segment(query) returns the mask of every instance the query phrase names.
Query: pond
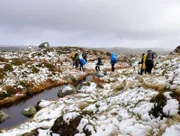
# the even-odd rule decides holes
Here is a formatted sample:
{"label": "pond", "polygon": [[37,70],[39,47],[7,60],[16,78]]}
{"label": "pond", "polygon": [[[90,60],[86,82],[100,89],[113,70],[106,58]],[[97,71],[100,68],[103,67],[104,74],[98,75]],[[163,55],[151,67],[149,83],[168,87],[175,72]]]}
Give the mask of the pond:
{"label": "pond", "polygon": [[[63,86],[58,86],[60,87],[55,87],[51,89],[46,90],[39,93],[31,96],[30,98],[26,99],[25,100],[18,103],[11,105],[13,106],[5,107],[0,109],[1,110],[8,114],[11,117],[5,121],[1,123],[0,124],[0,129],[7,129],[15,127],[18,125],[19,125],[24,122],[28,121],[29,118],[25,116],[21,113],[23,110],[29,106],[35,106],[39,101],[44,99],[49,100],[54,100],[58,99],[58,96],[57,96],[59,89]],[[88,75],[88,76],[84,78],[81,82],[76,85],[76,89],[79,90],[81,86],[81,83],[87,81],[89,82],[90,81],[94,78],[93,77],[92,75]]]}

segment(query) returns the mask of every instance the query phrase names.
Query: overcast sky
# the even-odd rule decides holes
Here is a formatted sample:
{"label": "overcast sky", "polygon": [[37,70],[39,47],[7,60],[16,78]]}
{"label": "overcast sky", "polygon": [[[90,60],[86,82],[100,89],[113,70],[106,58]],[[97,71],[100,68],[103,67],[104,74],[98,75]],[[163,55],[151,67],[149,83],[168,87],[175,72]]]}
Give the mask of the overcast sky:
{"label": "overcast sky", "polygon": [[48,41],[52,46],[69,45],[92,47],[131,47],[136,48],[157,47],[173,49],[179,45],[180,45],[180,0],[1,0],[0,7],[0,45],[38,45],[43,42]]}

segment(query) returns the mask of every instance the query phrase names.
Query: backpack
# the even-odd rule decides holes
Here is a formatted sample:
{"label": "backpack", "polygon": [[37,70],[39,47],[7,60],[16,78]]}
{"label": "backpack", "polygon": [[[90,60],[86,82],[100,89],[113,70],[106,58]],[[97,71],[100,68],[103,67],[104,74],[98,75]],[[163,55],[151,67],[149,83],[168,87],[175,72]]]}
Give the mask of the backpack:
{"label": "backpack", "polygon": [[117,55],[115,54],[111,54],[111,63],[116,63],[117,61]]}
{"label": "backpack", "polygon": [[79,59],[79,55],[77,53],[75,56],[75,61],[78,61]]}
{"label": "backpack", "polygon": [[75,57],[75,53],[73,51],[71,55],[72,59],[76,58]]}
{"label": "backpack", "polygon": [[80,63],[81,62],[83,66],[87,63],[86,62],[84,59],[80,59]]}
{"label": "backpack", "polygon": [[152,50],[148,50],[147,56],[147,60],[153,60],[154,59]]}

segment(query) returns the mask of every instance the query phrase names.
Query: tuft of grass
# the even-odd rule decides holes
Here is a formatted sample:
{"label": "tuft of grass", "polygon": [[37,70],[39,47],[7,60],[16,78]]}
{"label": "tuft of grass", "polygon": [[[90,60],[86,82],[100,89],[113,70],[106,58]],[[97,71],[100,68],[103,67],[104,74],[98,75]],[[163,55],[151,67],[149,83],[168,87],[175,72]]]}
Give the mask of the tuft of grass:
{"label": "tuft of grass", "polygon": [[150,114],[157,118],[157,117],[161,117],[159,118],[163,119],[163,117],[169,117],[163,113],[163,108],[166,104],[166,98],[161,91],[160,93],[151,99],[150,102],[155,103],[154,108],[148,113]]}

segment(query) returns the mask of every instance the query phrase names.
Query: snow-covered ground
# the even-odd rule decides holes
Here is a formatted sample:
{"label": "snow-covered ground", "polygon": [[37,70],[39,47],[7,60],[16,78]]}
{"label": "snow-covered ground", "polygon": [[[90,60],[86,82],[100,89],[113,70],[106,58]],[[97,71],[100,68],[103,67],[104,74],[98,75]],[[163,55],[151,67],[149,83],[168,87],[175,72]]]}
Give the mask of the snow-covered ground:
{"label": "snow-covered ground", "polygon": [[[15,128],[8,130],[2,130],[0,136],[17,136],[34,131],[35,129],[39,136],[58,136],[60,135],[52,131],[52,126],[54,126],[54,122],[61,116],[65,124],[69,125],[69,130],[72,127],[70,121],[75,119],[77,117],[81,117],[80,121],[76,127],[75,136],[86,136],[88,131],[88,135],[99,136],[161,136],[159,135],[168,136],[180,136],[180,120],[179,111],[180,107],[179,103],[180,85],[180,56],[173,56],[171,57],[165,56],[162,58],[155,59],[155,65],[152,75],[138,75],[139,66],[136,62],[131,68],[117,70],[114,72],[107,72],[106,75],[98,79],[92,81],[87,84],[83,84],[76,94],[66,96],[55,101],[49,100],[42,100],[38,105],[42,108],[29,121]],[[162,115],[155,117],[152,112],[159,112],[154,110],[158,104],[158,100],[162,101],[161,99],[155,100],[155,97],[162,93],[165,103],[162,108]],[[93,60],[86,65],[86,69],[94,69],[95,62]],[[109,61],[103,65],[104,69],[110,67]],[[46,75],[46,69],[42,70],[41,75]],[[70,63],[67,63],[64,67],[69,67]],[[173,92],[176,92],[177,97],[173,96]],[[67,74],[73,71],[63,71]],[[32,74],[31,79],[36,78]]]}

